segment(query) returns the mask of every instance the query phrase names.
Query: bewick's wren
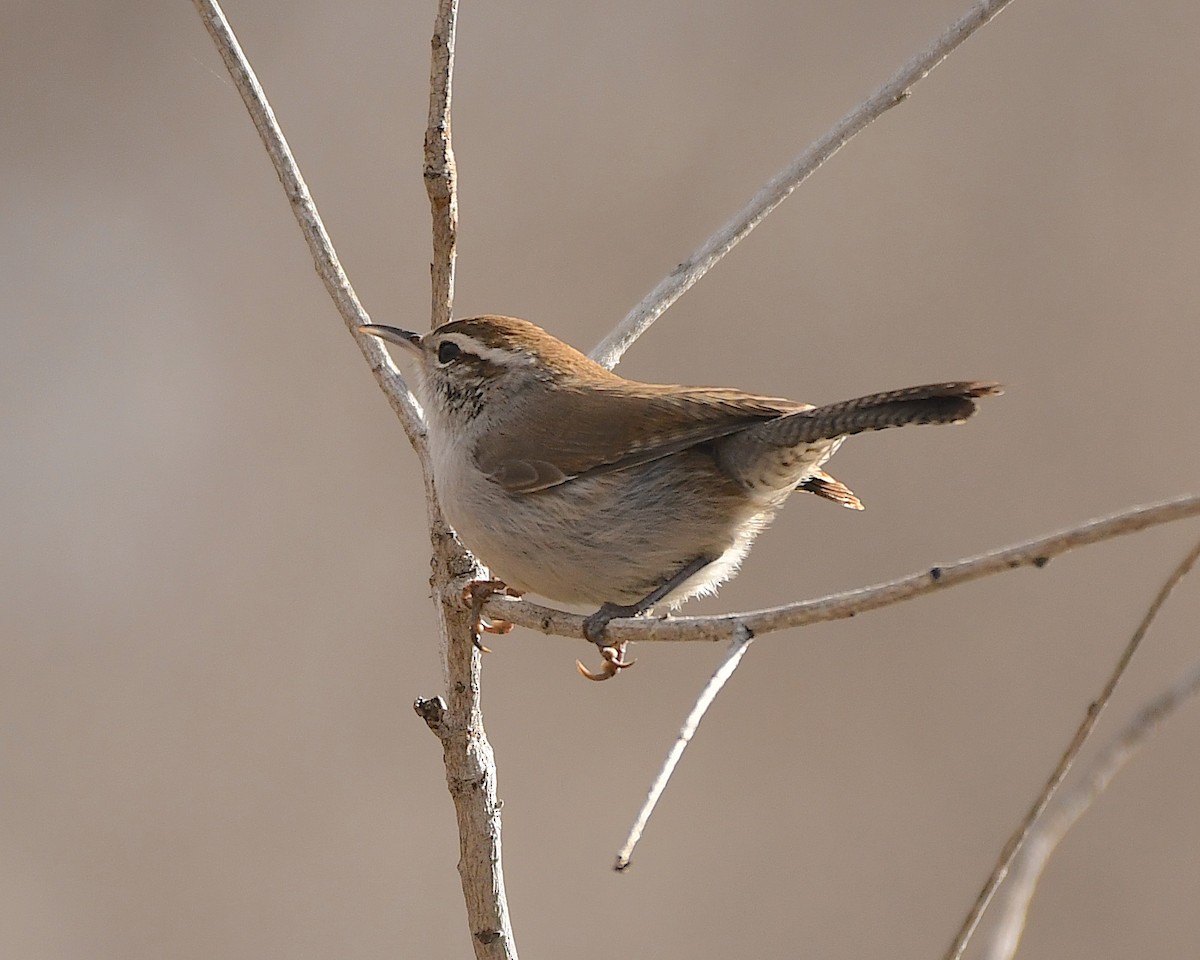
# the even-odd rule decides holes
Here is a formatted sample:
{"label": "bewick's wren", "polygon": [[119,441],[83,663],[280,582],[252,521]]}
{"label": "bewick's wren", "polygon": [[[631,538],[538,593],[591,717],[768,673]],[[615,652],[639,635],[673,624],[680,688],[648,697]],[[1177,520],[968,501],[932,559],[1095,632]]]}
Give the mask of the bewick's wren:
{"label": "bewick's wren", "polygon": [[649,384],[623,379],[526,320],[487,315],[449,322],[425,335],[373,324],[359,330],[400,346],[418,362],[415,390],[425,412],[434,480],[446,518],[471,550],[514,591],[529,591],[560,603],[601,607],[586,621],[585,636],[600,646],[606,662],[600,680],[627,665],[622,650],[604,645],[604,627],[612,617],[638,615],[661,601],[674,606],[691,596],[710,593],[735,573],[753,541],[794,489],[803,489],[853,509],[862,509],[857,496],[820,468],[849,434],[910,424],[962,422],[976,411],[973,399],[1001,393],[998,383],[968,381],[913,387],[820,407],[728,389]]}

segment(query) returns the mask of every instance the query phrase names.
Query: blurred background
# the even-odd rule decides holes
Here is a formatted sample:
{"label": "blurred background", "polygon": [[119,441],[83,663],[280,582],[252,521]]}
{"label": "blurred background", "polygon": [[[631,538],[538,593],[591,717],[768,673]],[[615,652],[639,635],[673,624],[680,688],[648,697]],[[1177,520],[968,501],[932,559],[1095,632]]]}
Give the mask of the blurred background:
{"label": "blurred background", "polygon": [[[0,411],[0,955],[30,959],[470,956],[440,747],[410,706],[441,688],[420,477],[403,434],[326,296],[255,132],[191,4],[7,1],[0,45]],[[970,40],[898,107],[840,153],[638,342],[620,369],[640,379],[729,385],[816,402],[944,378],[999,378],[1010,390],[964,429],[897,431],[848,443],[832,467],[868,504],[863,515],[797,496],[758,544],[738,580],[688,614],[756,608],[871,583],[1200,487],[1194,404],[1200,252],[1200,8],[1183,0],[1149,4],[1024,0]],[[484,702],[504,800],[504,864],[519,949],[531,957],[939,956],[1161,581],[1199,532],[1194,523],[1162,528],[845,622],[763,637],[702,725],[626,876],[611,872],[612,858],[682,718],[721,654],[710,646],[640,646],[638,668],[603,686],[575,675],[583,643],[517,630],[486,660]],[[966,0],[570,4],[462,2],[453,124],[462,190],[457,316],[496,311],[530,318],[585,350],[774,173],[957,17]],[[375,321],[422,328],[428,316],[429,213],[420,173],[433,2],[230,0],[227,11],[266,87],[357,289]],[[1200,948],[1200,713],[1191,705],[1143,751],[1061,847],[1034,902],[1023,957],[1194,956]],[[1166,609],[1100,729],[1100,742],[1196,657],[1200,585],[1190,583]]]}

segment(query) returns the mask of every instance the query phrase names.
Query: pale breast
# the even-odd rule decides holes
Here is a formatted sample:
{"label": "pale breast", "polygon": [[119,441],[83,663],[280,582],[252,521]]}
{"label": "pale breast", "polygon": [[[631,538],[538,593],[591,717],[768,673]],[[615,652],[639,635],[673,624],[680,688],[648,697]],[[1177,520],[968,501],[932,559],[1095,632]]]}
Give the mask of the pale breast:
{"label": "pale breast", "polygon": [[604,602],[627,603],[638,601],[699,555],[716,558],[670,598],[675,601],[711,590],[734,573],[757,533],[768,523],[775,510],[748,498],[742,488],[714,468],[711,452],[691,451],[629,469],[575,480],[530,494],[509,494],[477,472],[457,470],[459,453],[451,447],[435,451],[435,479],[447,518],[470,550],[509,586],[564,604],[597,607]]}

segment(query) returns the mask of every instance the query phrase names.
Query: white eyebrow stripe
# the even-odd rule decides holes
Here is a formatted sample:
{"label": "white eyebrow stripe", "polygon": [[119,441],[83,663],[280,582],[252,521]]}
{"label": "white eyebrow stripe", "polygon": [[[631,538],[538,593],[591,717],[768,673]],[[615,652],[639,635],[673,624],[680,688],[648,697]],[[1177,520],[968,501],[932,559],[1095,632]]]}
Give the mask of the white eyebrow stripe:
{"label": "white eyebrow stripe", "polygon": [[482,360],[503,367],[513,367],[528,366],[534,362],[534,358],[524,351],[491,346],[465,334],[457,333],[448,333],[439,337],[439,343],[452,342],[458,345],[462,351],[478,357]]}

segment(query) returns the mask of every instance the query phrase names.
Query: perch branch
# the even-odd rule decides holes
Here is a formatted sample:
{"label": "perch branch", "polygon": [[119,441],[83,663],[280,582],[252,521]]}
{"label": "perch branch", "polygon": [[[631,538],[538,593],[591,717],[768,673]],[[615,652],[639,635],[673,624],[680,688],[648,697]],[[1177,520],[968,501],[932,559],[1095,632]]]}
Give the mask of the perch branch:
{"label": "perch branch", "polygon": [[996,865],[964,921],[951,947],[945,955],[945,960],[959,960],[985,911],[1035,825],[1042,819],[1047,807],[1090,735],[1160,610],[1176,586],[1192,568],[1200,556],[1199,542],[1171,573],[1161,587],[1123,651],[1098,697],[1088,706],[1083,719],[1051,775],[1026,815],[1003,849]]}
{"label": "perch branch", "polygon": [[[633,852],[655,807],[702,718],[719,692],[735,671],[752,639],[752,635],[746,632],[735,637],[725,658],[699,696],[680,733],[650,789],[649,794],[634,822],[625,844],[618,853],[615,866],[616,871],[623,871],[629,866]],[[1171,577],[1151,608],[1151,612],[1135,636],[1138,643],[1145,633],[1158,609],[1175,583],[1191,568],[1200,550],[1200,544]],[[1135,641],[1119,665],[1117,673],[1112,682],[1113,688],[1137,645]],[[1018,940],[1024,919],[1016,920],[1009,917],[1010,930],[1015,927]],[[1032,897],[1032,888],[1040,871],[1039,865],[1030,881],[1028,897]],[[1111,696],[1112,688],[1106,688],[1099,706]],[[1057,838],[1044,855],[1048,857]],[[1014,847],[1009,853],[1016,853]]]}
{"label": "perch branch", "polygon": [[[762,610],[703,617],[645,618],[615,619],[606,627],[606,639],[614,643],[629,641],[731,641],[746,627],[756,638],[770,632],[849,617],[1008,570],[1026,566],[1043,567],[1053,557],[1079,547],[1200,514],[1200,493],[1149,505],[1138,506],[1046,536],[929,569],[891,581],[815,599]],[[581,638],[584,617],[522,600],[495,596],[484,603],[485,614],[551,635]]]}
{"label": "perch branch", "polygon": [[845,116],[764,186],[744,208],[690,256],[674,268],[591,352],[591,357],[609,368],[614,367],[631,344],[682,295],[841,147],[881,115],[907,98],[912,87],[929,73],[972,33],[995,17],[1011,0],[980,0],[957,20],[931,45],[903,66],[879,89]]}
{"label": "perch branch", "polygon": [[316,270],[344,321],[354,336],[376,379],[399,418],[410,441],[424,462],[424,429],[419,406],[378,339],[357,333],[357,326],[371,322],[342,268],[315,204],[267,98],[217,0],[192,0],[214,42],[248,111],[287,195],[295,217],[308,244]]}

